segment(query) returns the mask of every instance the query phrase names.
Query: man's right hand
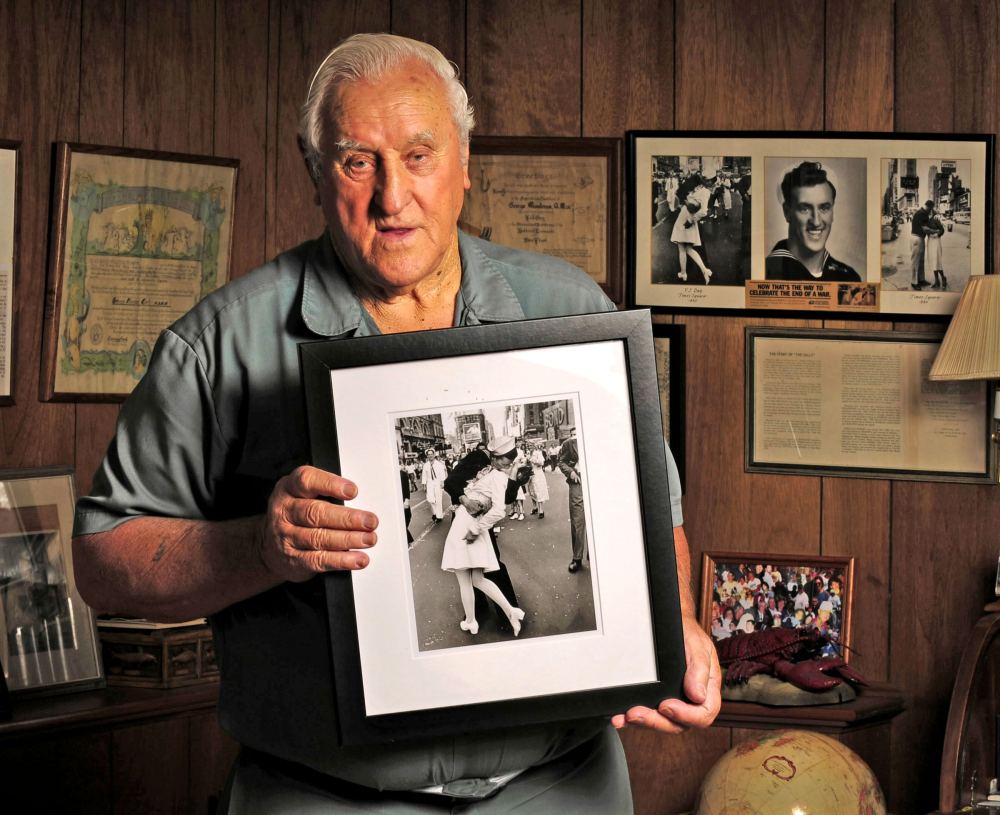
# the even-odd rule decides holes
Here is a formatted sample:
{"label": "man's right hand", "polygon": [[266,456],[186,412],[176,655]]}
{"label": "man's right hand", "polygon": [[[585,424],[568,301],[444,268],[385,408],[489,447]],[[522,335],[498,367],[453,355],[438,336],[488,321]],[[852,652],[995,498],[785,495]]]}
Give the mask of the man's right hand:
{"label": "man's right hand", "polygon": [[305,464],[279,480],[272,491],[258,544],[260,557],[266,569],[281,580],[301,582],[319,573],[334,570],[357,570],[369,565],[369,556],[363,551],[376,544],[377,516],[373,513],[332,503],[326,499],[353,500],[359,491],[352,482],[337,475]]}

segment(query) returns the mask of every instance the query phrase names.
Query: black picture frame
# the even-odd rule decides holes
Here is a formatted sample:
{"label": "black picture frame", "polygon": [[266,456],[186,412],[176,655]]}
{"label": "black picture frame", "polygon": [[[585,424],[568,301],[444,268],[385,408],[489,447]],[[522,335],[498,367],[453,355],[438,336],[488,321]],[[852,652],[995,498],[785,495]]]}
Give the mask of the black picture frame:
{"label": "black picture frame", "polygon": [[980,380],[932,382],[926,378],[943,337],[936,331],[905,332],[901,331],[746,326],[745,403],[746,412],[745,471],[750,472],[982,484],[996,485],[997,452],[991,438],[992,383]]}
{"label": "black picture frame", "polygon": [[[346,472],[370,500],[359,504],[380,513],[380,540],[367,570],[325,574],[339,736],[341,744],[374,743],[612,714],[638,704],[655,706],[665,698],[681,698],[685,664],[666,463],[662,440],[649,311],[628,311],[309,343],[299,346],[313,465],[336,473],[354,466],[354,460],[375,461],[362,477]],[[594,459],[583,471],[591,545],[587,572],[599,598],[601,625],[593,632],[454,648],[421,657],[404,631],[414,611],[403,600],[386,609],[384,574],[395,592],[407,581],[404,527],[394,519],[391,496],[400,492],[391,412],[398,403],[422,404],[423,394],[413,395],[407,382],[425,382],[434,395],[488,363],[491,386],[459,400],[464,406],[508,389],[512,401],[536,395],[523,375],[532,365],[546,389],[560,377],[579,384],[580,457]],[[361,658],[378,660],[398,645],[405,685],[389,703],[401,709],[386,713],[372,699],[366,680],[375,681]],[[522,684],[512,692],[504,681],[493,697],[471,701],[454,697],[450,686],[488,680],[484,666],[496,658]],[[551,690],[544,666],[585,654],[585,663],[595,674],[580,679],[575,688]],[[411,672],[420,657],[441,679],[448,699],[442,704],[412,703],[403,697],[424,691],[425,679]],[[385,410],[378,409],[352,386],[389,377],[402,395],[379,395]],[[623,381],[600,383],[594,379],[594,360],[619,360]],[[619,450],[631,464],[631,473],[612,466],[595,451]],[[587,365],[554,373],[538,363],[583,358]],[[619,636],[638,636],[645,644],[640,653],[620,650]],[[608,526],[610,515],[632,518],[633,526]],[[367,438],[384,439],[381,450],[369,450]],[[403,619],[375,624],[375,618],[392,617],[395,608]],[[602,673],[612,667],[624,677],[615,682]],[[365,615],[373,596],[381,599],[374,613]],[[610,491],[598,489],[609,477],[618,488]],[[433,381],[442,370],[449,381]],[[557,570],[566,575],[565,559]],[[628,627],[615,628],[627,617]]]}
{"label": "black picture frame", "polygon": [[[627,304],[660,312],[737,314],[778,312],[785,316],[827,315],[874,320],[892,317],[938,321],[952,314],[969,275],[993,273],[995,134],[958,134],[756,131],[680,131],[634,130],[626,133]],[[835,191],[831,208],[836,215],[821,241],[835,267],[818,282],[783,248],[792,228],[783,207],[780,183],[787,172],[806,161],[819,163]],[[942,220],[939,245],[946,278],[944,287],[930,285],[939,279],[926,268],[927,285],[913,289],[912,218],[928,198],[933,200]],[[692,188],[703,207],[692,201],[698,238],[681,274],[680,245],[687,232],[673,228]],[[707,184],[696,184],[695,174],[711,181]],[[712,271],[707,281],[700,266]]]}

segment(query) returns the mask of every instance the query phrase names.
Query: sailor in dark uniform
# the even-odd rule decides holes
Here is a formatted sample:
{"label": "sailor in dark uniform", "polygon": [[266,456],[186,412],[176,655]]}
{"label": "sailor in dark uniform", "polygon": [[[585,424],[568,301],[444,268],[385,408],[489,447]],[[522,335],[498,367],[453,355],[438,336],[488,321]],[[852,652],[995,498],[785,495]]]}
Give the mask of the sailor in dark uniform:
{"label": "sailor in dark uniform", "polygon": [[769,280],[796,280],[830,282],[861,282],[861,277],[853,268],[833,258],[826,249],[834,219],[836,188],[819,162],[805,161],[785,173],[780,186],[783,213],[788,225],[788,237],[775,245],[765,262],[765,277]]}
{"label": "sailor in dark uniform", "polygon": [[789,250],[787,239],[778,242],[766,258],[765,265],[765,273],[768,280],[808,281],[813,280],[824,282],[860,282],[860,276],[852,267],[836,259],[828,252],[824,250],[820,276],[816,276]]}

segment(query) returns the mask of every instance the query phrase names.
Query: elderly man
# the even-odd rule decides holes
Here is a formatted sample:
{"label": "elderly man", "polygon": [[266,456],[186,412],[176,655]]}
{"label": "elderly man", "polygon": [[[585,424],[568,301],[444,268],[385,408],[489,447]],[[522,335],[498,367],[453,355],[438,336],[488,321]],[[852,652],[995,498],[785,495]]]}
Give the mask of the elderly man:
{"label": "elderly man", "polygon": [[[328,502],[359,497],[350,479],[303,464],[309,459],[296,346],[304,341],[611,310],[613,306],[584,274],[560,261],[507,249],[459,234],[456,226],[465,191],[472,111],[452,65],[429,45],[389,35],[356,35],[333,49],[314,76],[301,117],[300,145],[327,223],[326,232],[212,294],[161,335],[148,371],[126,404],[92,493],[78,504],[74,542],[76,577],[82,594],[96,608],[168,621],[211,615],[222,668],[219,709],[222,724],[244,747],[230,781],[228,812],[426,812],[469,804],[465,812],[624,812],[631,806],[621,745],[606,721],[586,720],[472,735],[401,742],[367,748],[338,748],[324,594],[317,573],[367,566],[379,522],[373,513]],[[639,724],[671,733],[711,723],[719,708],[719,670],[712,645],[696,623],[688,587],[689,563],[678,499],[674,507],[688,666],[684,684],[688,700],[668,699],[655,710],[638,707],[612,718],[613,725]]]}
{"label": "elderly man", "polygon": [[765,277],[769,280],[782,280],[836,282],[860,282],[860,276],[852,267],[833,258],[826,248],[833,224],[836,199],[836,188],[819,162],[805,161],[785,173],[780,186],[783,214],[788,226],[787,239],[778,242],[765,260]]}

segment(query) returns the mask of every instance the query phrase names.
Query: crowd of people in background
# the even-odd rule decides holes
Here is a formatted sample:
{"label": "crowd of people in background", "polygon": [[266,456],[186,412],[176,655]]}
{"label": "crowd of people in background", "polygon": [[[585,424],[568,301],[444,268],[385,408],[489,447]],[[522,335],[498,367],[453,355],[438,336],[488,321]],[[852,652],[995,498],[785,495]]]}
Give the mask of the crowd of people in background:
{"label": "crowd of people in background", "polygon": [[737,563],[716,565],[711,610],[711,635],[717,641],[741,634],[773,628],[814,628],[831,640],[830,652],[837,655],[836,643],[840,641],[844,610],[844,572],[835,569],[809,566],[781,567],[770,564]]}

